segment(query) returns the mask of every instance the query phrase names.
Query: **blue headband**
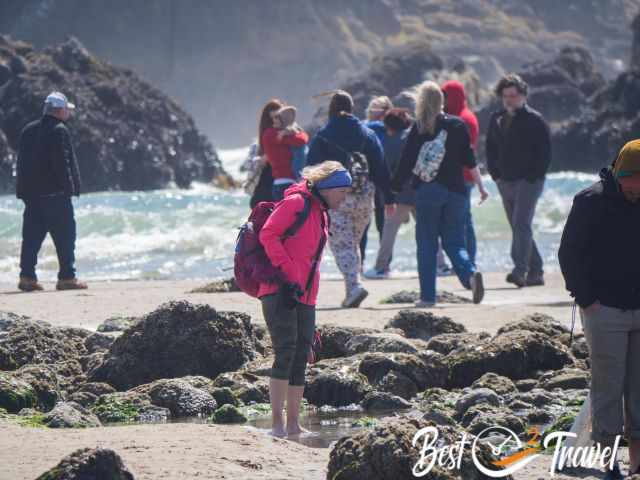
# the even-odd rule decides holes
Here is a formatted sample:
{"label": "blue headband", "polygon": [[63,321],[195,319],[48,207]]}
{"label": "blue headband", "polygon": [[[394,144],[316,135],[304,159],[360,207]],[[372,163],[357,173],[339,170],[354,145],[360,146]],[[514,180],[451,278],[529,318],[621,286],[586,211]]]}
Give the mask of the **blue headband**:
{"label": "blue headband", "polygon": [[336,171],[328,177],[316,183],[316,187],[319,189],[327,189],[347,187],[352,187],[352,179],[348,171],[343,170]]}

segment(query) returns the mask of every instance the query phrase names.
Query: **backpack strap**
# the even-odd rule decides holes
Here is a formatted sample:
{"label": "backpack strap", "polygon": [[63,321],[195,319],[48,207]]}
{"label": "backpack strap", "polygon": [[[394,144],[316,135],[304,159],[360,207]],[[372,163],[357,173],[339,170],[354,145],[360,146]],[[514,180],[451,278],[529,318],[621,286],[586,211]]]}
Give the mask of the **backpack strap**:
{"label": "backpack strap", "polygon": [[296,234],[305,222],[309,216],[311,209],[311,198],[307,195],[300,194],[304,200],[304,206],[302,210],[296,213],[296,219],[292,225],[283,233],[282,239],[285,239],[291,237]]}
{"label": "backpack strap", "polygon": [[326,244],[327,238],[324,232],[326,223],[325,216],[329,216],[323,209],[321,212],[321,237],[315,254],[313,260],[312,266],[304,290],[306,294],[309,291],[316,273],[319,262],[320,257],[324,248]]}

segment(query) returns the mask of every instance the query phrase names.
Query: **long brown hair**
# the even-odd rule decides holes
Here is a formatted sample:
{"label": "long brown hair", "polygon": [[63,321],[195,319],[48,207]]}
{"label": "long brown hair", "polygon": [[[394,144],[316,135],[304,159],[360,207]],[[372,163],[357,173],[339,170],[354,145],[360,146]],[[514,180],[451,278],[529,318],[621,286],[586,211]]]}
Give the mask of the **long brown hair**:
{"label": "long brown hair", "polygon": [[281,100],[277,99],[271,99],[263,106],[260,117],[259,123],[259,127],[258,144],[260,149],[260,153],[263,153],[262,144],[262,136],[264,132],[267,128],[273,127],[273,121],[270,115],[270,113],[281,108],[285,105]]}

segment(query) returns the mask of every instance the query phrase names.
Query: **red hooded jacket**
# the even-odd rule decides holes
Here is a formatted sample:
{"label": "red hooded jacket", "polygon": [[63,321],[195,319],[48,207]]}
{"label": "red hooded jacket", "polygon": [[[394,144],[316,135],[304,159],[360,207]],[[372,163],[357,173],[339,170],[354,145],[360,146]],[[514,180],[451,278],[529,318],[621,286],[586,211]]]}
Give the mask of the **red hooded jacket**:
{"label": "red hooded jacket", "polygon": [[[451,80],[443,84],[442,89],[446,94],[446,112],[459,117],[465,122],[468,128],[471,141],[471,148],[475,151],[479,135],[479,124],[476,115],[467,107],[466,96],[463,84],[459,81]],[[473,183],[473,178],[470,173],[469,169],[465,168],[464,173],[465,182]]]}
{"label": "red hooded jacket", "polygon": [[261,143],[263,151],[272,170],[273,179],[286,178],[296,178],[292,170],[291,162],[293,155],[290,147],[300,147],[306,145],[309,139],[308,135],[303,131],[290,135],[286,135],[278,139],[279,130],[272,127],[266,129],[262,135]]}
{"label": "red hooded jacket", "polygon": [[[285,191],[285,197],[277,206],[260,231],[259,239],[273,265],[281,269],[289,282],[296,283],[303,289],[305,288],[321,238],[321,220],[324,215],[324,236],[328,239],[328,214],[320,199],[312,195],[305,181],[293,185]],[[311,196],[312,200],[311,208],[308,218],[296,234],[282,241],[282,237],[285,231],[294,223],[297,213],[304,209],[304,198],[299,193]],[[319,287],[321,254],[318,263],[313,280],[309,289],[299,301],[312,306],[316,304]],[[261,284],[258,293],[258,297],[275,293],[279,290],[279,285]]]}

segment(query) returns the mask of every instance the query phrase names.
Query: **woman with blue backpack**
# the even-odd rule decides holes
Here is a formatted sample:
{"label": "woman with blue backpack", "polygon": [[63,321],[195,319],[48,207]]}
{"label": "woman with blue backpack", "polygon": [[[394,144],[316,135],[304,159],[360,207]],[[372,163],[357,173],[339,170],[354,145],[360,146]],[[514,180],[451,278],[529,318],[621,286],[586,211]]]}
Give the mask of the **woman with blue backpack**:
{"label": "woman with blue backpack", "polygon": [[417,257],[420,286],[420,300],[415,303],[418,308],[434,307],[436,300],[436,287],[438,240],[442,239],[442,245],[449,258],[458,277],[464,286],[472,290],[474,303],[480,303],[485,295],[482,274],[477,271],[466,250],[465,237],[465,214],[466,190],[462,168],[467,167],[476,184],[481,184],[481,177],[471,145],[468,129],[462,119],[443,113],[444,95],[439,85],[431,81],[425,81],[411,94],[415,102],[415,123],[411,129],[392,183],[393,192],[401,192],[406,182],[410,180],[415,192]]}
{"label": "woman with blue backpack", "polygon": [[395,209],[393,194],[390,189],[390,173],[383,157],[382,147],[375,133],[352,114],[354,104],[352,97],[345,91],[336,91],[332,96],[329,107],[329,121],[314,137],[310,144],[307,159],[307,165],[314,165],[329,159],[338,160],[350,173],[353,180],[353,189],[339,208],[331,212],[331,231],[330,246],[337,265],[345,280],[346,294],[342,304],[342,308],[357,308],[369,294],[360,281],[361,257],[359,246],[364,232],[371,219],[374,194],[376,187],[382,192],[388,215]]}
{"label": "woman with blue backpack", "polygon": [[[287,189],[283,200],[276,204],[259,231],[259,240],[268,261],[277,274],[259,284],[257,294],[261,301],[263,313],[270,335],[275,355],[275,359],[272,366],[269,386],[272,411],[272,433],[277,436],[296,435],[306,431],[299,426],[299,410],[304,391],[306,366],[311,350],[315,329],[315,309],[319,287],[321,257],[328,237],[329,222],[327,210],[339,208],[353,185],[350,175],[340,163],[328,160],[316,166],[305,168],[302,173],[303,180]],[[286,424],[282,416],[286,400]]]}

